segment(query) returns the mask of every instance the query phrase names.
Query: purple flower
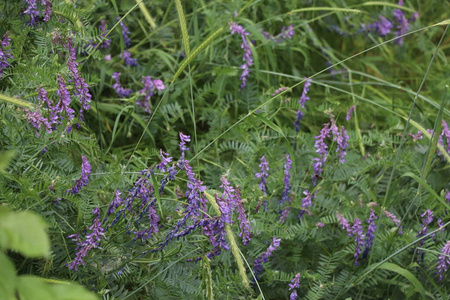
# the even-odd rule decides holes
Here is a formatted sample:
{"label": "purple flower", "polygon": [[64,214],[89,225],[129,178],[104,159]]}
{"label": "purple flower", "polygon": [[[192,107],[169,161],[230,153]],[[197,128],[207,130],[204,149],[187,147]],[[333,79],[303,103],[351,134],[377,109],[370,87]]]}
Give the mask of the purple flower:
{"label": "purple flower", "polygon": [[[395,19],[398,24],[396,28],[397,28],[396,36],[398,37],[403,35],[407,33],[408,30],[409,32],[409,24],[408,20],[405,16],[405,15],[401,9],[396,9],[393,14]],[[403,42],[403,38],[396,39],[396,43],[401,46]],[[403,6],[403,1],[399,0],[399,5]]]}
{"label": "purple flower", "polygon": [[[416,236],[417,237],[422,237],[428,234],[429,228],[428,229],[429,224],[433,221],[434,217],[433,212],[429,209],[427,209],[424,213],[420,215],[422,218],[422,224],[420,225],[422,229],[419,230]],[[418,250],[417,252],[418,258],[418,262],[423,261],[424,255],[425,254],[422,250]],[[423,246],[425,242],[425,239],[422,239],[419,244],[419,246]],[[433,237],[433,236],[434,235],[430,236]]]}
{"label": "purple flower", "polygon": [[115,81],[115,82],[112,86],[116,91],[116,92],[120,98],[124,98],[129,96],[133,91],[132,89],[126,89],[121,86],[119,80],[121,73],[116,72],[114,73],[113,73],[112,77]]}
{"label": "purple flower", "polygon": [[298,217],[301,218],[305,212],[309,212],[307,213],[310,215],[312,214],[308,211],[307,207],[312,207],[312,199],[314,199],[316,197],[317,191],[312,194],[307,189],[302,193],[306,196],[302,199],[301,209],[300,213]]}
{"label": "purple flower", "polygon": [[236,186],[235,193],[235,197],[238,203],[237,206],[238,217],[240,230],[239,237],[241,237],[244,245],[247,246],[248,244],[251,240],[250,225],[245,213],[245,209],[243,204],[243,200],[241,198],[240,188]]}
{"label": "purple flower", "polygon": [[79,101],[81,102],[80,115],[80,120],[84,122],[84,111],[88,111],[90,109],[91,95],[89,92],[89,87],[85,81],[81,76],[78,70],[78,64],[76,61],[76,49],[74,45],[73,46],[73,41],[69,39],[66,44],[65,47],[69,52],[68,62],[67,63],[68,69],[72,74],[75,90],[75,95],[79,97]]}
{"label": "purple flower", "polygon": [[346,117],[346,121],[349,121],[351,118],[354,111],[356,107],[356,105],[354,105],[350,107],[347,113]]}
{"label": "purple flower", "polygon": [[271,93],[271,97],[273,97],[277,95],[278,94],[279,94],[284,91],[287,90],[287,87],[281,87],[277,89],[277,91],[276,89],[272,95]]}
{"label": "purple flower", "polygon": [[106,22],[103,18],[101,21],[101,23],[99,26],[101,33],[102,40],[100,46],[102,48],[109,48],[111,43],[111,39],[107,37],[108,31],[106,28]]}
{"label": "purple flower", "polygon": [[[127,49],[131,44],[131,40],[128,35],[130,34],[130,31],[129,31],[127,26],[124,25],[123,21],[120,21],[120,24],[122,28],[122,35],[124,43]],[[122,18],[118,17],[117,16],[116,20],[120,20]]]}
{"label": "purple flower", "polygon": [[325,224],[321,222],[318,222],[314,225],[319,228],[323,228],[325,225]]}
{"label": "purple flower", "polygon": [[291,189],[290,180],[290,170],[292,167],[292,161],[290,158],[290,154],[286,155],[286,162],[284,165],[284,176],[283,180],[284,186],[284,190],[281,199],[279,200],[279,204],[282,204],[288,201],[289,201],[290,187]]}
{"label": "purple flower", "polygon": [[166,153],[161,150],[160,149],[161,162],[155,167],[163,172],[167,171],[166,170],[166,166],[171,162],[173,158],[167,153]]}
{"label": "purple flower", "polygon": [[302,110],[298,109],[296,114],[296,118],[293,124],[295,127],[296,132],[299,132],[300,128],[300,121],[303,119],[304,115],[301,111]]}
{"label": "purple flower", "polygon": [[331,117],[331,125],[330,129],[333,135],[333,139],[337,144],[338,148],[337,146],[336,152],[339,152],[339,156],[340,160],[341,163],[345,163],[346,160],[344,158],[346,155],[346,151],[345,151],[348,146],[348,143],[349,137],[346,132],[345,128],[342,125],[340,130],[341,131],[339,131],[334,119],[334,117],[331,113],[330,119]]}
{"label": "purple flower", "polygon": [[445,198],[447,202],[450,202],[450,191],[448,190],[447,189],[445,196]]}
{"label": "purple flower", "polygon": [[369,219],[366,220],[366,221],[369,225],[367,230],[365,238],[366,238],[364,254],[365,258],[368,255],[372,246],[374,238],[374,233],[377,227],[375,223],[375,220],[378,219],[373,210],[371,208]]}
{"label": "purple flower", "polygon": [[348,220],[344,217],[343,216],[343,215],[338,212],[337,213],[337,217],[339,221],[339,225],[340,224],[342,229],[345,230],[346,230],[348,236],[352,236],[351,227]]}
{"label": "purple flower", "polygon": [[438,256],[437,269],[437,273],[439,276],[439,281],[441,281],[443,277],[443,273],[447,271],[448,271],[450,264],[450,241],[446,241],[448,242],[445,244],[441,250],[441,254]]}
{"label": "purple flower", "polygon": [[266,180],[267,179],[269,175],[267,172],[269,169],[268,163],[264,155],[261,158],[261,163],[259,164],[260,170],[260,172],[255,174],[255,175],[257,178],[261,178],[259,185],[260,190],[262,191],[264,195],[267,195],[267,191]]}
{"label": "purple flower", "polygon": [[238,25],[238,24],[234,22],[230,24],[230,28],[231,34],[237,33],[237,34],[241,35],[242,40],[241,47],[244,51],[243,58],[244,63],[240,67],[243,71],[240,77],[241,83],[240,89],[241,87],[241,89],[245,87],[247,81],[247,77],[249,76],[250,71],[249,67],[253,65],[253,60],[252,55],[251,48],[247,40],[246,36],[250,34],[240,25]]}
{"label": "purple flower", "polygon": [[293,291],[292,292],[290,295],[290,296],[289,300],[296,300],[298,297],[296,288],[297,290],[300,286],[300,273],[297,273],[293,279],[292,279],[290,284],[288,284],[289,286],[289,291]]}
{"label": "purple flower", "polygon": [[384,212],[383,210],[384,215],[392,220],[397,227],[398,227],[398,232],[400,236],[403,232],[402,231],[402,227],[400,226],[401,222],[394,214],[390,212],[385,210]]}
{"label": "purple flower", "polygon": [[25,109],[25,113],[27,121],[37,130],[36,134],[39,138],[40,136],[38,132],[40,129],[42,125],[44,125],[46,129],[46,130],[49,134],[51,131],[51,126],[49,123],[48,119],[43,117],[40,112],[40,106],[35,110],[37,111],[32,112],[27,109]]}
{"label": "purple flower", "polygon": [[8,31],[3,35],[3,39],[0,42],[1,43],[0,54],[0,75],[1,77],[3,73],[3,69],[7,68],[11,65],[10,64],[7,59],[12,59],[13,55],[11,54],[11,50],[6,50],[3,48],[9,47],[11,39],[11,38],[8,37],[9,33]]}
{"label": "purple flower", "polygon": [[324,143],[325,138],[330,137],[330,125],[328,122],[326,125],[325,123],[323,128],[318,136],[315,136],[315,144],[314,146],[319,156],[318,158],[313,158],[313,163],[314,173],[312,177],[313,185],[316,185],[317,179],[323,172],[323,168],[325,164],[328,154],[328,147],[325,142]]}
{"label": "purple flower", "polygon": [[354,256],[355,260],[355,266],[359,265],[358,264],[358,260],[362,250],[361,250],[364,245],[363,237],[364,239],[364,237],[362,224],[360,219],[356,218],[355,217],[354,222],[354,223],[351,229],[351,233],[354,238],[356,243],[356,247]]}
{"label": "purple flower", "polygon": [[386,36],[391,30],[393,27],[393,25],[391,21],[380,15],[379,17],[381,21],[377,21],[375,22],[371,25],[369,25],[369,28],[375,28],[375,31],[382,37]]}
{"label": "purple flower", "polygon": [[60,113],[60,119],[62,119],[61,112],[65,112],[67,116],[69,121],[73,119],[75,111],[71,108],[70,107],[71,99],[70,94],[67,89],[65,81],[59,73],[58,76],[58,84],[59,88],[57,92],[57,93],[59,97],[59,101],[57,105],[59,113]]}
{"label": "purple flower", "polygon": [[51,16],[50,17],[52,10],[52,2],[51,4],[50,0],[41,0],[41,3],[45,2],[45,8],[44,17],[43,21],[47,22],[49,21]]}
{"label": "purple flower", "polygon": [[298,101],[302,108],[305,108],[305,105],[308,100],[310,100],[310,99],[307,95],[309,91],[309,89],[311,85],[311,79],[305,77],[306,81],[305,80],[304,86],[301,97],[300,98]]}
{"label": "purple flower", "polygon": [[292,207],[289,206],[285,207],[281,213],[280,219],[279,222],[280,224],[284,223],[287,217],[288,216],[291,209],[291,208]]}
{"label": "purple flower", "polygon": [[116,208],[117,209],[120,206],[123,201],[123,200],[120,196],[120,190],[116,190],[114,199],[111,202],[109,206],[107,214],[108,216],[112,214]]}
{"label": "purple flower", "polygon": [[91,172],[91,166],[85,156],[82,156],[82,168],[81,175],[80,179],[77,180],[75,184],[69,191],[73,194],[74,194],[78,193],[82,186],[87,186],[87,185],[89,181],[89,177]]}
{"label": "purple flower", "polygon": [[22,12],[24,13],[22,14],[27,14],[30,16],[30,20],[27,23],[31,26],[35,26],[38,22],[38,16],[40,13],[37,8],[37,0],[24,0],[26,3],[28,5],[26,10]]}
{"label": "purple flower", "polygon": [[143,106],[145,107],[145,111],[151,114],[152,112],[150,108],[150,100],[154,93],[155,88],[159,91],[163,90],[165,87],[162,81],[158,79],[152,80],[150,76],[144,76],[142,80],[144,87],[143,89],[138,92],[144,97],[144,102],[142,102],[139,98],[136,102],[139,106]]}
{"label": "purple flower", "polygon": [[210,258],[221,253],[221,250],[228,250],[229,246],[227,245],[225,237],[226,237],[225,224],[221,218],[213,218],[203,226],[203,232],[209,239],[214,249],[205,255]]}
{"label": "purple flower", "polygon": [[280,34],[281,38],[285,39],[292,39],[292,38],[294,34],[294,28],[293,24],[291,24],[286,28],[284,25],[283,27]]}
{"label": "purple flower", "polygon": [[446,142],[447,146],[446,152],[450,153],[450,131],[449,127],[447,123],[443,118],[442,120],[442,132],[440,138],[442,139],[441,143],[444,148],[443,138],[445,137]]}
{"label": "purple flower", "polygon": [[264,262],[268,262],[269,257],[272,256],[274,251],[279,247],[281,240],[282,239],[277,239],[274,235],[271,245],[267,248],[266,252],[265,252],[254,261],[254,273],[256,277],[263,271],[263,267],[262,263]]}
{"label": "purple flower", "polygon": [[77,242],[77,246],[76,251],[77,251],[75,259],[70,263],[68,265],[69,269],[74,270],[78,270],[78,266],[81,265],[85,266],[86,264],[83,259],[88,253],[91,249],[95,248],[99,248],[100,241],[103,236],[104,239],[104,230],[101,225],[100,218],[100,211],[98,207],[91,211],[95,216],[93,221],[93,225],[89,229],[91,232],[87,234],[85,239],[86,240],[82,241],[79,234],[75,234],[68,237],[69,238],[76,238],[73,240]]}
{"label": "purple flower", "polygon": [[131,57],[131,53],[125,50],[124,50],[122,54],[120,54],[120,57],[124,59],[126,65],[133,66],[137,66],[137,59],[132,59]]}
{"label": "purple flower", "polygon": [[162,80],[158,79],[154,79],[156,80],[153,80],[153,83],[155,87],[158,91],[161,91],[165,89],[165,86]]}
{"label": "purple flower", "polygon": [[423,139],[423,133],[420,131],[418,131],[417,134],[408,133],[408,134],[412,139],[414,142],[419,140]]}

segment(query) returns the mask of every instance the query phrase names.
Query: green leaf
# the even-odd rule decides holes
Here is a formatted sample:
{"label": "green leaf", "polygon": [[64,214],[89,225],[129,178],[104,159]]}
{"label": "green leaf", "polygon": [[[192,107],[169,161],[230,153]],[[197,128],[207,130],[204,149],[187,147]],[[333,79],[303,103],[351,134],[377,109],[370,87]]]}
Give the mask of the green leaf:
{"label": "green leaf", "polygon": [[15,155],[15,151],[10,150],[10,151],[1,152],[0,155],[0,171],[5,171],[8,166],[10,162],[13,158]]}
{"label": "green leaf", "polygon": [[50,252],[50,245],[49,240],[45,231],[46,227],[45,223],[41,217],[29,212],[11,212],[7,207],[0,207],[0,248],[4,250],[9,249],[15,250],[28,257],[37,257],[48,256]]}
{"label": "green leaf", "polygon": [[16,272],[13,264],[4,253],[0,252],[0,299],[14,299],[15,284]]}
{"label": "green leaf", "polygon": [[54,294],[57,300],[97,300],[98,298],[94,293],[90,292],[82,286],[77,284],[51,284],[50,287]]}
{"label": "green leaf", "polygon": [[423,286],[417,278],[409,271],[403,268],[402,268],[396,264],[386,262],[382,264],[379,268],[395,272],[404,277],[414,286],[415,291],[420,293],[423,298],[425,295],[425,290]]}

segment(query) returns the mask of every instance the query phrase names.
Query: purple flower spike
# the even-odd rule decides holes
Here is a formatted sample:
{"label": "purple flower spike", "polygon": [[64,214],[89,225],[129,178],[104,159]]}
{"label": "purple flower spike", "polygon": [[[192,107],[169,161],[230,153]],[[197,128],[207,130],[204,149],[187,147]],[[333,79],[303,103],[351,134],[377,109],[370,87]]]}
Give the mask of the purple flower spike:
{"label": "purple flower spike", "polygon": [[314,173],[312,177],[313,185],[316,185],[317,181],[317,180],[323,172],[323,168],[325,165],[326,160],[328,155],[328,147],[325,142],[324,143],[325,138],[330,137],[330,124],[328,123],[323,125],[324,126],[319,135],[315,137],[315,144],[314,146],[319,156],[318,158],[313,158],[313,163]]}
{"label": "purple flower spike", "polygon": [[296,114],[296,118],[293,124],[295,128],[295,131],[298,132],[299,132],[300,128],[300,121],[303,119],[304,115],[301,111],[302,110],[298,109]]}
{"label": "purple flower spike", "polygon": [[[44,17],[43,21],[48,22],[50,20],[52,9],[52,2],[51,4],[50,0],[44,0],[45,4],[45,8]],[[41,2],[43,2],[42,0]]]}
{"label": "purple flower spike", "polygon": [[290,158],[290,154],[286,155],[286,162],[284,165],[284,176],[283,180],[284,186],[284,190],[281,199],[279,200],[279,204],[282,204],[289,201],[290,187],[291,189],[290,178],[290,170],[292,167],[292,161]]}
{"label": "purple flower spike", "polygon": [[150,76],[147,76],[143,77],[142,82],[144,86],[144,88],[139,91],[140,95],[143,95],[144,100],[143,101],[139,99],[135,102],[140,106],[144,106],[146,113],[147,111],[150,115],[152,112],[150,108],[150,102],[151,98],[154,94],[155,88],[159,91],[162,91],[165,87],[162,81],[158,79],[152,80]]}
{"label": "purple flower spike", "polygon": [[446,201],[450,203],[450,191],[448,190],[447,189],[445,196]]}
{"label": "purple flower spike", "polygon": [[91,249],[95,248],[99,248],[100,243],[102,236],[104,239],[104,230],[101,225],[100,218],[100,211],[98,207],[91,211],[95,217],[93,221],[93,225],[89,229],[91,232],[87,234],[85,240],[83,241],[78,233],[70,236],[67,238],[74,238],[73,240],[77,242],[77,247],[75,250],[77,251],[75,259],[70,263],[68,265],[69,269],[77,271],[79,266],[81,265],[85,266],[86,264],[83,259],[88,253]]}
{"label": "purple flower spike", "polygon": [[346,117],[346,121],[349,121],[351,118],[356,107],[356,105],[354,105],[350,107],[347,113]]}
{"label": "purple flower spike", "polygon": [[100,45],[101,48],[109,48],[111,43],[111,39],[107,37],[108,30],[106,28],[106,21],[102,19],[101,22],[101,24],[99,26],[101,33],[102,41]]}
{"label": "purple flower spike", "polygon": [[238,203],[237,208],[239,224],[240,230],[239,237],[241,237],[244,245],[247,246],[248,244],[251,240],[250,225],[245,213],[245,209],[243,204],[243,200],[241,198],[240,188],[236,186],[235,192],[235,196]]}
{"label": "purple flower spike", "polygon": [[24,13],[22,14],[27,14],[30,16],[30,20],[27,23],[31,26],[35,26],[38,22],[38,16],[40,13],[37,8],[37,0],[25,0],[28,6],[26,10],[22,12]]}
{"label": "purple flower spike", "polygon": [[267,191],[266,180],[267,179],[269,175],[267,172],[268,170],[269,172],[269,167],[266,159],[264,155],[261,158],[261,162],[259,165],[261,171],[260,173],[256,173],[255,175],[257,178],[261,178],[259,185],[260,190],[262,191],[264,195],[267,195]]}
{"label": "purple flower spike", "polygon": [[[57,92],[59,99],[57,106],[60,113],[64,111],[65,112],[67,116],[69,121],[73,119],[75,111],[71,108],[70,107],[71,99],[70,94],[67,89],[65,80],[63,79],[61,75],[58,74],[58,84],[59,88]],[[61,114],[60,117],[62,119]]]}
{"label": "purple flower spike", "polygon": [[250,71],[250,66],[254,65],[253,64],[253,61],[251,49],[250,45],[247,40],[246,36],[250,34],[240,25],[238,25],[238,24],[234,22],[230,24],[230,28],[231,34],[237,33],[237,34],[241,35],[242,40],[241,47],[244,51],[243,58],[244,63],[240,67],[243,71],[240,77],[241,83],[240,89],[241,87],[241,89],[245,87]]}
{"label": "purple flower spike", "polygon": [[348,236],[352,236],[351,227],[348,220],[344,217],[343,216],[343,215],[338,212],[337,213],[337,217],[339,221],[339,225],[340,224],[342,229],[345,230],[346,230]]}
{"label": "purple flower spike", "polygon": [[279,247],[281,240],[282,239],[277,239],[274,235],[271,245],[267,248],[266,252],[265,252],[254,261],[254,273],[256,277],[264,270],[262,263],[264,262],[268,262],[269,257],[272,256],[274,251]]}
{"label": "purple flower spike", "polygon": [[447,271],[448,271],[450,264],[450,241],[446,241],[448,242],[445,244],[441,250],[441,254],[438,256],[437,269],[437,273],[439,276],[439,281],[441,281],[443,277],[443,273]]}
{"label": "purple flower spike", "polygon": [[124,50],[122,54],[120,54],[120,57],[124,59],[126,65],[133,66],[137,66],[137,59],[132,59],[131,57],[131,53],[127,51]]}
{"label": "purple flower spike", "polygon": [[115,81],[115,82],[112,86],[116,91],[119,97],[122,98],[128,97],[133,91],[132,89],[127,89],[123,88],[120,84],[120,77],[121,73],[120,73],[114,72],[116,73],[113,73],[112,77]]}
{"label": "purple flower spike", "polygon": [[362,224],[360,219],[356,218],[354,220],[354,224],[352,227],[351,232],[354,237],[356,243],[356,247],[354,256],[355,260],[355,266],[359,265],[358,264],[358,260],[362,250],[363,245],[364,247],[364,243],[363,239],[364,237]]}
{"label": "purple flower spike", "polygon": [[305,108],[305,105],[308,100],[310,100],[310,99],[307,95],[309,91],[309,89],[311,85],[311,79],[305,77],[306,81],[305,80],[304,86],[301,97],[300,98],[298,101],[302,108]]}
{"label": "purple flower spike", "polygon": [[373,210],[371,208],[369,219],[365,221],[369,224],[366,234],[366,238],[364,254],[365,258],[368,255],[372,246],[374,238],[375,238],[374,233],[377,227],[376,228],[375,220],[378,219]]}
{"label": "purple flower spike", "polygon": [[123,199],[119,196],[121,195],[120,190],[116,190],[114,199],[111,202],[109,206],[107,214],[108,216],[112,214],[116,208],[117,209],[120,206],[123,201]]}
{"label": "purple flower spike", "polygon": [[283,27],[280,34],[281,38],[285,39],[292,39],[292,38],[294,34],[294,28],[293,24],[291,24],[286,28],[284,25]]}
{"label": "purple flower spike", "polygon": [[6,32],[3,37],[3,38],[0,42],[1,43],[0,54],[0,77],[1,77],[3,73],[3,69],[7,68],[11,65],[8,61],[8,59],[12,59],[13,55],[11,54],[11,50],[6,50],[3,48],[9,47],[11,39],[8,35],[9,33],[10,32]]}
{"label": "purple flower spike", "polygon": [[388,211],[383,211],[383,214],[387,217],[391,219],[398,228],[398,234],[401,235],[403,233],[402,230],[403,227],[400,226],[401,222],[394,214]]}
{"label": "purple flower spike", "polygon": [[289,286],[289,291],[293,291],[292,292],[290,295],[290,296],[289,300],[296,300],[298,297],[296,288],[297,290],[300,286],[300,273],[297,273],[293,279],[292,279],[290,284],[288,284]]}
{"label": "purple flower spike", "polygon": [[166,172],[166,166],[171,162],[173,158],[167,153],[166,153],[161,150],[160,149],[161,161],[157,166],[157,169],[161,170],[162,172]]}
{"label": "purple flower spike", "polygon": [[85,156],[82,156],[82,165],[81,178],[77,180],[75,184],[69,191],[73,194],[74,194],[78,193],[82,186],[87,186],[87,185],[89,181],[89,177],[91,172],[91,166]]}
{"label": "purple flower spike", "polygon": [[[393,14],[396,21],[398,23],[397,28],[396,36],[398,37],[403,35],[407,33],[409,30],[409,24],[408,20],[405,16],[405,15],[401,9],[396,9]],[[396,43],[401,46],[403,42],[403,38],[396,39]],[[399,5],[403,6],[403,1],[399,0]]]}
{"label": "purple flower spike", "polygon": [[[128,35],[130,34],[130,30],[129,32],[127,25],[126,27],[124,23],[122,22],[124,21],[120,21],[120,24],[122,28],[122,35],[124,43],[127,49],[128,48],[129,48],[131,44],[131,40]],[[117,17],[116,20],[120,20],[121,18],[119,17]]]}
{"label": "purple flower spike", "polygon": [[317,191],[312,194],[307,189],[302,193],[306,196],[302,199],[302,201],[300,213],[298,216],[300,220],[305,212],[307,212],[309,216],[311,214],[308,209],[308,207],[312,207],[312,199],[314,199],[316,197]]}

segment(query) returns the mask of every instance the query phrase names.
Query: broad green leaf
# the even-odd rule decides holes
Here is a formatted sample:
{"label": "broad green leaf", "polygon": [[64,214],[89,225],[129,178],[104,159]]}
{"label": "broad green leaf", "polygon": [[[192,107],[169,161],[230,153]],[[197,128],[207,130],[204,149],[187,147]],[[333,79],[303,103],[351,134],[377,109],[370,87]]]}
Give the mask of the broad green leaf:
{"label": "broad green leaf", "polygon": [[4,253],[0,252],[0,299],[14,299],[15,283],[16,277],[16,273],[15,268],[13,264]]}
{"label": "broad green leaf", "polygon": [[90,292],[84,287],[78,284],[49,284],[49,286],[55,296],[57,300],[97,300],[98,298],[94,293]]}
{"label": "broad green leaf", "polygon": [[48,256],[50,252],[50,245],[49,240],[45,231],[46,227],[45,223],[40,216],[34,214],[29,212],[13,212],[5,207],[0,207],[0,248],[15,250],[28,257],[37,257]]}
{"label": "broad green leaf", "polygon": [[379,266],[379,268],[395,272],[407,279],[413,286],[415,290],[416,291],[420,293],[423,298],[425,295],[425,290],[423,286],[417,278],[409,271],[403,268],[402,268],[396,264],[386,262]]}
{"label": "broad green leaf", "polygon": [[57,299],[47,283],[43,281],[43,279],[36,276],[30,276],[26,275],[17,277],[16,288],[21,300],[57,300]]}

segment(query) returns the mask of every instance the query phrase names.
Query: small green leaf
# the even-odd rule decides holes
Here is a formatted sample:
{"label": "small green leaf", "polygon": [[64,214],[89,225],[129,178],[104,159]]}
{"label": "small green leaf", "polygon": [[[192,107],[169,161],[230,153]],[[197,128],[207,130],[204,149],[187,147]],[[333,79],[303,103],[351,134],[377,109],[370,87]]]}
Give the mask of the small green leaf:
{"label": "small green leaf", "polygon": [[0,253],[0,299],[14,299],[16,272],[13,263],[9,260],[7,256],[1,252]]}
{"label": "small green leaf", "polygon": [[45,231],[46,227],[45,222],[39,216],[29,212],[11,212],[7,207],[0,207],[0,249],[11,249],[19,252],[25,256],[30,257],[37,257],[48,256],[50,252],[50,245],[49,240]]}

